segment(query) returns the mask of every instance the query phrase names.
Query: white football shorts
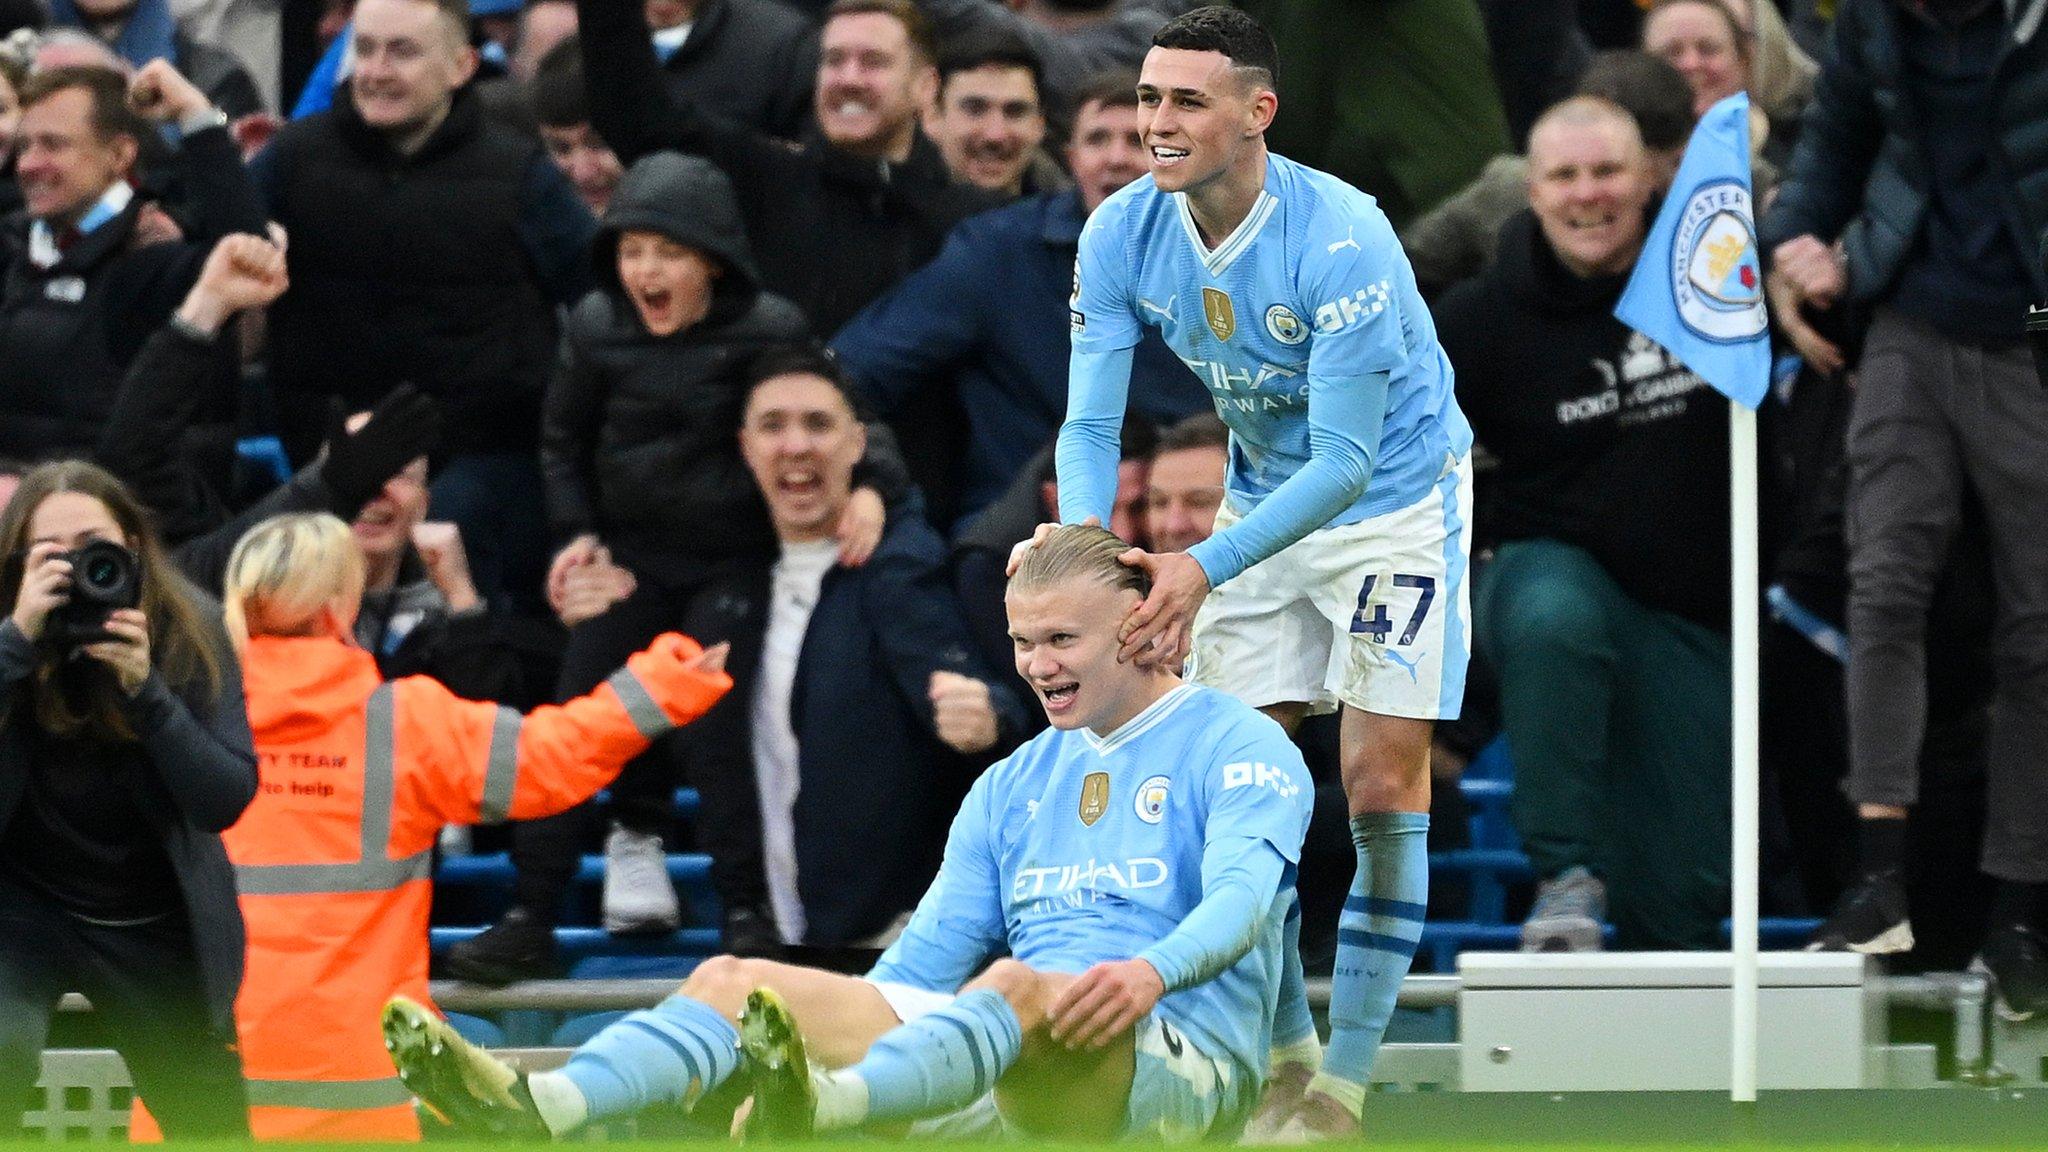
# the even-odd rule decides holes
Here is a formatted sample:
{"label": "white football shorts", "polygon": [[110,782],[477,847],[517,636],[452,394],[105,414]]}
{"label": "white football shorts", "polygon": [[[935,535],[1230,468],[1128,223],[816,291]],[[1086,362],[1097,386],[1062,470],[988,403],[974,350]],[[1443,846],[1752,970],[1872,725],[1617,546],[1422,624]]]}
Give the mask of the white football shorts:
{"label": "white football shorts", "polygon": [[[1314,713],[1333,711],[1341,704],[1382,715],[1433,720],[1453,720],[1459,715],[1470,654],[1470,602],[1466,576],[1470,557],[1471,464],[1469,457],[1448,461],[1430,495],[1405,508],[1346,525],[1321,528],[1210,592],[1196,618],[1188,679],[1233,694],[1256,708],[1279,703],[1307,703]],[[1242,518],[1226,504],[1217,514],[1217,531]]]}

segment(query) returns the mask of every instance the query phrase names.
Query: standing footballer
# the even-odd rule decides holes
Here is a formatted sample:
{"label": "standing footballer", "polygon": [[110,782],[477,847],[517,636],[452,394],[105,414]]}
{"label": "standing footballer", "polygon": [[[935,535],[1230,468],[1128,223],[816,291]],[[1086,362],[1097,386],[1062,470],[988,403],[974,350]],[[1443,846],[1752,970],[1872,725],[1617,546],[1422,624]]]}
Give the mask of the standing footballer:
{"label": "standing footballer", "polygon": [[[1420,933],[1426,905],[1430,751],[1433,721],[1457,717],[1469,654],[1467,569],[1471,431],[1453,396],[1452,371],[1393,230],[1373,199],[1336,178],[1269,153],[1263,136],[1278,108],[1274,41],[1249,15],[1207,6],[1172,20],[1155,36],[1138,84],[1150,173],[1111,197],[1092,215],[1081,241],[1072,311],[1070,406],[1056,452],[1062,521],[1109,517],[1132,354],[1143,325],[1154,327],[1208,389],[1231,432],[1228,496],[1213,536],[1183,554],[1127,553],[1153,579],[1153,590],[1124,625],[1122,658],[1178,664],[1192,648],[1191,678],[1237,695],[1292,729],[1307,713],[1341,708],[1342,771],[1359,865],[1340,923],[1328,1052],[1297,1100],[1270,1098],[1261,1119],[1303,1137],[1357,1132],[1369,1070]],[[1297,980],[1275,1023],[1276,1061],[1314,1066],[1316,1037]]]}

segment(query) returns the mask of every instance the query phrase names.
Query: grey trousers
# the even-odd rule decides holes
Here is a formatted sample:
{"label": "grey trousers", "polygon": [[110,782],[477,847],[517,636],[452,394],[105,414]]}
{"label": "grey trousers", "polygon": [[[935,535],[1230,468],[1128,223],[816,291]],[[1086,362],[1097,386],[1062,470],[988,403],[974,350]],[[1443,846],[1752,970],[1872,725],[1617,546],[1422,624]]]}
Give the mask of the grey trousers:
{"label": "grey trousers", "polygon": [[1910,806],[1918,797],[1918,766],[1926,725],[1928,660],[1942,660],[1946,637],[1927,634],[1928,609],[1961,513],[1966,485],[1974,488],[1986,513],[1998,607],[1993,650],[1996,686],[1988,754],[1987,824],[1981,867],[1996,879],[2048,882],[2048,398],[2025,346],[1993,351],[1952,342],[1918,320],[1881,309],[1869,333],[1848,433],[1849,487],[1845,512],[1850,574],[1847,688],[1851,767],[1848,792],[1856,802]]}

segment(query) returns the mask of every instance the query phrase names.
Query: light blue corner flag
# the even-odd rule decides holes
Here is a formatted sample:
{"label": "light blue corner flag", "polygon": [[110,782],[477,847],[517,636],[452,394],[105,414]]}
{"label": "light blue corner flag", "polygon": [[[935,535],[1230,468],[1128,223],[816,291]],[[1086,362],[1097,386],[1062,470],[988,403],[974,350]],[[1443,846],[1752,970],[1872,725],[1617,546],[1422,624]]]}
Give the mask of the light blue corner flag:
{"label": "light blue corner flag", "polygon": [[1715,103],[1695,127],[1670,192],[1652,228],[1615,314],[1622,322],[1656,341],[1715,389],[1754,410],[1767,392],[1770,369],[1768,326],[1752,202],[1749,102],[1744,92]]}

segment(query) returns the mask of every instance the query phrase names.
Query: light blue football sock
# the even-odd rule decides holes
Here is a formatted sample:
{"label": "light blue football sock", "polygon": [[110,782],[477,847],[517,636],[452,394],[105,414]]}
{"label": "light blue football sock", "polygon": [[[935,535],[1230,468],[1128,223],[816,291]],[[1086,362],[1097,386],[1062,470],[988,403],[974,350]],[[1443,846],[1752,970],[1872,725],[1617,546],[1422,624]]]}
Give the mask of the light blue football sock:
{"label": "light blue football sock", "polygon": [[650,1010],[636,1011],[607,1027],[575,1051],[560,1073],[578,1088],[587,1102],[589,1120],[634,1114],[654,1104],[691,1104],[732,1075],[739,1065],[738,1028],[706,1003],[675,993]]}
{"label": "light blue football sock", "polygon": [[1271,1045],[1274,1049],[1282,1049],[1308,1041],[1318,1041],[1312,1013],[1308,1002],[1299,947],[1302,913],[1298,894],[1291,898],[1283,926],[1281,965]]}
{"label": "light blue football sock", "polygon": [[912,1118],[963,1108],[992,1090],[998,1079],[1018,1058],[1024,1038],[1017,1014],[998,991],[986,988],[959,995],[948,1007],[903,1024],[875,1041],[862,1061],[836,1075],[855,1078],[867,1085],[867,1117],[874,1119]]}
{"label": "light blue football sock", "polygon": [[1423,813],[1370,813],[1352,817],[1351,825],[1359,863],[1340,921],[1329,1014],[1331,1033],[1321,1075],[1365,1086],[1421,934],[1427,910],[1428,866],[1427,845],[1428,815]]}

